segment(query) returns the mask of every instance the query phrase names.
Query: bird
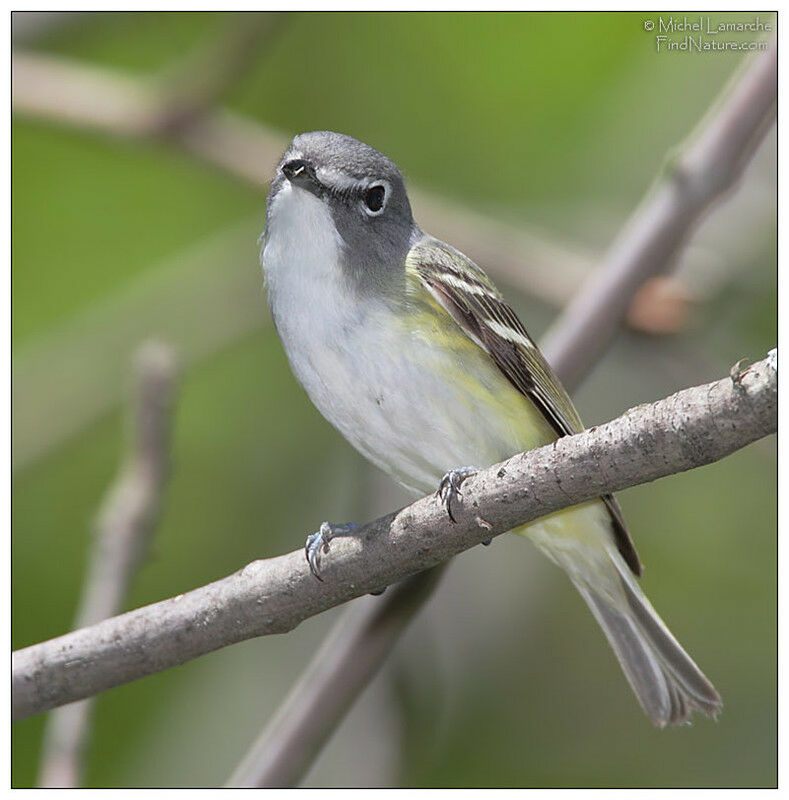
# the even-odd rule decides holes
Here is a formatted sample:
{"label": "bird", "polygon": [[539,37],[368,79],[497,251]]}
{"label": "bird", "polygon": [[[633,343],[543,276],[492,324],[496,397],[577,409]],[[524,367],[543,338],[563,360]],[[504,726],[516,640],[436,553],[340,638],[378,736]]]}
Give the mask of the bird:
{"label": "bird", "polygon": [[[260,256],[271,314],[294,376],[322,415],[366,458],[419,496],[436,491],[452,519],[452,502],[476,470],[584,429],[570,397],[520,320],[485,272],[463,253],[423,231],[414,220],[404,178],[395,163],[374,148],[350,136],[330,131],[312,131],[295,136],[284,154],[269,187]],[[687,723],[695,711],[716,718],[723,705],[719,694],[661,620],[640,587],[641,563],[615,497],[609,494],[538,519],[517,530],[566,573],[599,623],[643,711],[657,727]],[[320,564],[333,536],[351,535],[356,526],[325,523],[307,539],[305,553],[315,577],[321,579]]]}

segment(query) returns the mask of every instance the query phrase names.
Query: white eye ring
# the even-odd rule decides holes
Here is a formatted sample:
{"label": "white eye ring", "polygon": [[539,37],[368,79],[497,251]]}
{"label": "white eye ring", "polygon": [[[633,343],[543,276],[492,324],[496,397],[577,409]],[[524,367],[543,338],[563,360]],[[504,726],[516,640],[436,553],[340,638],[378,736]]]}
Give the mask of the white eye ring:
{"label": "white eye ring", "polygon": [[367,215],[371,217],[379,216],[385,209],[389,194],[389,186],[384,182],[378,181],[371,184],[365,188],[361,203],[362,208]]}

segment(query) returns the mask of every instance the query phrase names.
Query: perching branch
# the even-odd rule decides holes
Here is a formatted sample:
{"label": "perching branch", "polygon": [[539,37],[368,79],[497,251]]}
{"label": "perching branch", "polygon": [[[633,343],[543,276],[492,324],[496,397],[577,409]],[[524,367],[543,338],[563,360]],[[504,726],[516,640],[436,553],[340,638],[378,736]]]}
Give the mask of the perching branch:
{"label": "perching branch", "polygon": [[717,382],[687,389],[658,402],[639,406],[613,421],[490,467],[466,482],[454,525],[433,495],[362,527],[353,536],[335,540],[323,566],[324,582],[317,581],[308,569],[302,549],[283,556],[253,562],[233,575],[174,598],[159,602],[13,653],[13,717],[18,720],[176,665],[230,644],[258,636],[290,631],[306,618],[430,568],[486,540],[549,513],[598,496],[716,461],[753,441],[777,430],[777,376],[774,354],[769,358]]}
{"label": "perching branch", "polygon": [[[79,608],[75,620],[75,629],[87,627],[119,613],[122,609],[132,578],[145,552],[157,518],[169,465],[171,416],[175,378],[175,359],[170,347],[157,342],[148,342],[141,347],[135,358],[129,437],[129,452],[117,478],[105,497],[95,523],[95,542]],[[44,735],[39,782],[40,787],[63,788],[80,786],[83,752],[88,738],[93,702],[91,698],[56,709],[49,717]]]}
{"label": "perching branch", "polygon": [[[566,382],[575,383],[586,371],[586,365],[604,351],[624,319],[634,293],[649,277],[670,267],[688,236],[698,224],[706,210],[734,184],[775,118],[777,98],[777,40],[774,36],[768,50],[748,62],[742,74],[736,75],[717,103],[711,108],[696,130],[669,161],[663,177],[646,197],[613,243],[598,269],[587,278],[546,335],[542,349],[548,360]],[[586,343],[581,350],[567,345],[580,339]]]}

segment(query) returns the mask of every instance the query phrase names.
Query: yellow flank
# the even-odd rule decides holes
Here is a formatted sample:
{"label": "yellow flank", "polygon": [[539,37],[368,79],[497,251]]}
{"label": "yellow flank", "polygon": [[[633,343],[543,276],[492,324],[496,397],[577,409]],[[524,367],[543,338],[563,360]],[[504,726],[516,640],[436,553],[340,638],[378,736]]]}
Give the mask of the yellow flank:
{"label": "yellow flank", "polygon": [[414,268],[407,264],[406,272],[407,286],[406,294],[407,312],[402,318],[409,335],[420,338],[425,345],[436,352],[436,369],[455,390],[455,402],[469,407],[482,426],[490,432],[490,452],[479,454],[479,465],[484,466],[504,459],[520,451],[532,449],[550,443],[557,438],[555,431],[534,404],[511,384],[484,350],[468,336],[436,298],[426,289]]}
{"label": "yellow flank", "polygon": [[[409,333],[432,345],[444,356],[436,361],[436,367],[453,387],[454,401],[470,406],[484,431],[490,449],[480,453],[476,465],[482,467],[504,459],[518,452],[529,450],[555,441],[557,434],[536,406],[507,380],[487,353],[468,336],[443,306],[425,287],[413,267],[407,264],[407,313],[402,321]],[[546,516],[511,532],[528,538],[553,561],[566,570],[572,579],[582,584],[587,583],[591,575],[597,577],[599,589],[614,601],[616,580],[610,554],[613,546],[608,513],[602,501],[594,500]],[[459,415],[467,419],[469,414]]]}
{"label": "yellow flank", "polygon": [[616,568],[612,559],[619,559],[610,531],[610,521],[606,507],[601,500],[593,500],[545,516],[512,532],[530,539],[541,551],[566,572],[575,583],[582,585],[592,585],[611,605],[620,606],[622,599]]}

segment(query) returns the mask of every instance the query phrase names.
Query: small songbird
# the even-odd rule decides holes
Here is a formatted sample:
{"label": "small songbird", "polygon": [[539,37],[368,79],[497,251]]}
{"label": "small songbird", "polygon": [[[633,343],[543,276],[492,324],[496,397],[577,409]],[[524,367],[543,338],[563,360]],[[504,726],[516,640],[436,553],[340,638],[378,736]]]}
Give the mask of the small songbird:
{"label": "small songbird", "polygon": [[[421,230],[414,220],[402,175],[394,163],[375,149],[346,135],[319,130],[294,137],[270,185],[261,257],[273,319],[295,376],[319,410],[361,454],[413,491],[422,495],[439,489],[449,515],[461,484],[479,466],[487,466],[584,429],[571,400],[529,334],[486,274],[465,255]],[[608,495],[541,518],[516,531],[530,540],[568,574],[603,629],[643,710],[657,726],[686,722],[694,710],[715,716],[722,707],[718,693],[666,627],[638,586],[641,565],[615,497]],[[332,536],[352,532],[352,526],[323,524],[307,541],[306,556],[316,577]]]}

